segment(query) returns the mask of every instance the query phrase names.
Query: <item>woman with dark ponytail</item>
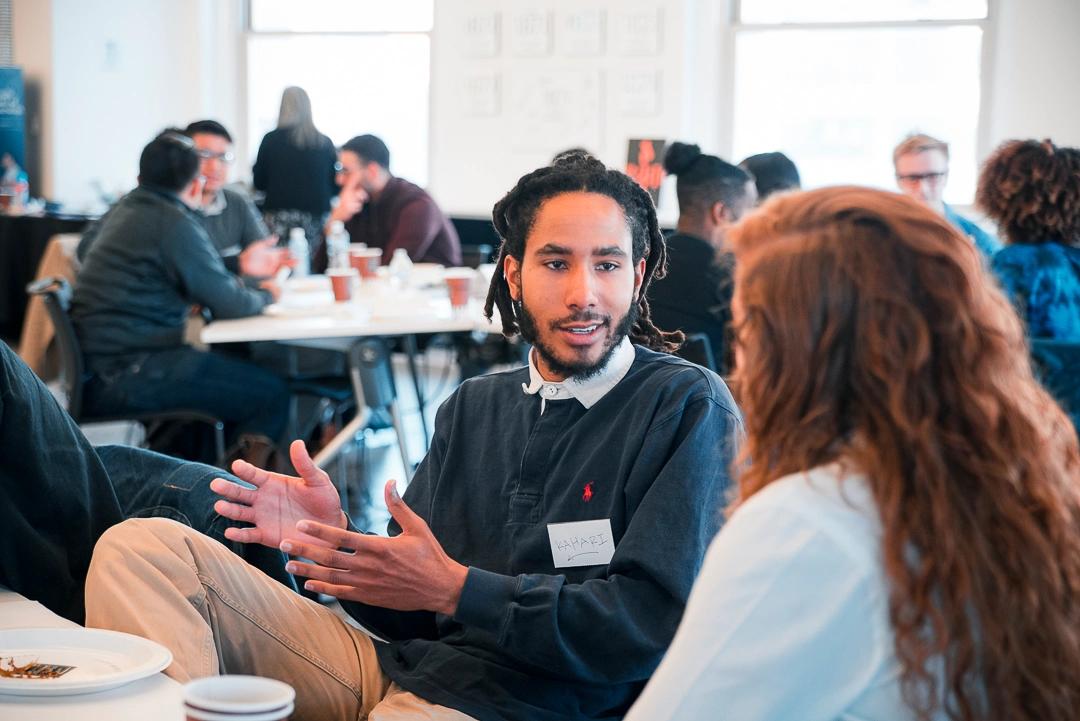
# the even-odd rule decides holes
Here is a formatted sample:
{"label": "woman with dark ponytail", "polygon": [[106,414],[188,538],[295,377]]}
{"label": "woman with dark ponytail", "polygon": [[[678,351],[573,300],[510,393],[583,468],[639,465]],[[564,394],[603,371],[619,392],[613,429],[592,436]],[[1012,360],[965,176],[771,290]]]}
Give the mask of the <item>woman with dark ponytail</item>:
{"label": "woman with dark ponytail", "polygon": [[680,215],[676,232],[667,238],[669,258],[667,276],[652,287],[649,297],[656,323],[664,328],[691,333],[703,333],[708,337],[717,371],[723,374],[730,364],[730,321],[731,265],[730,254],[724,250],[724,239],[728,227],[755,205],[756,195],[752,177],[743,170],[715,156],[703,154],[697,145],[675,142],[667,150],[664,160],[665,171],[678,177],[677,186]]}

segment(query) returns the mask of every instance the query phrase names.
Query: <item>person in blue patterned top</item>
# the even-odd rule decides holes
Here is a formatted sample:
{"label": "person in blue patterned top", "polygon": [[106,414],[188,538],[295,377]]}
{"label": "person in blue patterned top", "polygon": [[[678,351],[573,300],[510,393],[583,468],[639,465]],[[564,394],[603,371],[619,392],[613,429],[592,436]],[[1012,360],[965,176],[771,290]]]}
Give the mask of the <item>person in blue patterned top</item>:
{"label": "person in blue patterned top", "polygon": [[1029,337],[1080,343],[1080,148],[1058,148],[1049,140],[1010,140],[1000,145],[984,165],[979,179],[976,203],[1001,229],[1007,245],[993,255],[991,267],[1027,324]]}

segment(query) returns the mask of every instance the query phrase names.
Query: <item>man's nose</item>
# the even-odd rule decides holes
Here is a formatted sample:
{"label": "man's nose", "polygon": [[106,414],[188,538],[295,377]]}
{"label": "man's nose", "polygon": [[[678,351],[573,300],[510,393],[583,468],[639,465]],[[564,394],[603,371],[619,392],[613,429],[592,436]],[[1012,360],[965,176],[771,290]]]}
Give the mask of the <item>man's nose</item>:
{"label": "man's nose", "polygon": [[566,303],[568,307],[584,309],[596,306],[598,301],[597,291],[598,287],[598,280],[594,271],[589,265],[584,265],[571,273],[566,291]]}

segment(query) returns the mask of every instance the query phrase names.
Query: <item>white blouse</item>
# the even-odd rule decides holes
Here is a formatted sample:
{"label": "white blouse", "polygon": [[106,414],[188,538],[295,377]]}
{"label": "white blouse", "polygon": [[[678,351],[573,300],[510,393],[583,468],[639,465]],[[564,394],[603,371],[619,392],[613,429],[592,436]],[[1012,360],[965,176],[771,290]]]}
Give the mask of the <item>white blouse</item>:
{"label": "white blouse", "polygon": [[887,586],[881,562],[881,530],[878,511],[863,477],[843,475],[836,464],[778,479],[740,506],[712,543],[671,648],[627,717],[627,721],[695,720],[902,721],[915,718],[900,698],[899,672],[888,615]]}

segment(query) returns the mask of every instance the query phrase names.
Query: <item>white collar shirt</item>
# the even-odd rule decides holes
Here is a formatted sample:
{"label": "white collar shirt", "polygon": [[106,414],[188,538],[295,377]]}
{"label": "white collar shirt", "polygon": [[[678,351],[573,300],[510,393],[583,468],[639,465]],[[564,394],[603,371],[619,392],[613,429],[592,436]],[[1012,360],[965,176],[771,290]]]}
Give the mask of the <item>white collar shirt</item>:
{"label": "white collar shirt", "polygon": [[594,405],[623,379],[631,367],[636,355],[633,345],[628,338],[624,337],[611,355],[603,368],[596,374],[584,379],[572,378],[559,382],[545,380],[541,375],[536,365],[535,359],[536,349],[531,351],[529,357],[529,370],[530,382],[522,385],[523,392],[530,395],[539,395],[541,399],[541,415],[545,411],[547,402],[575,399],[588,409]]}

